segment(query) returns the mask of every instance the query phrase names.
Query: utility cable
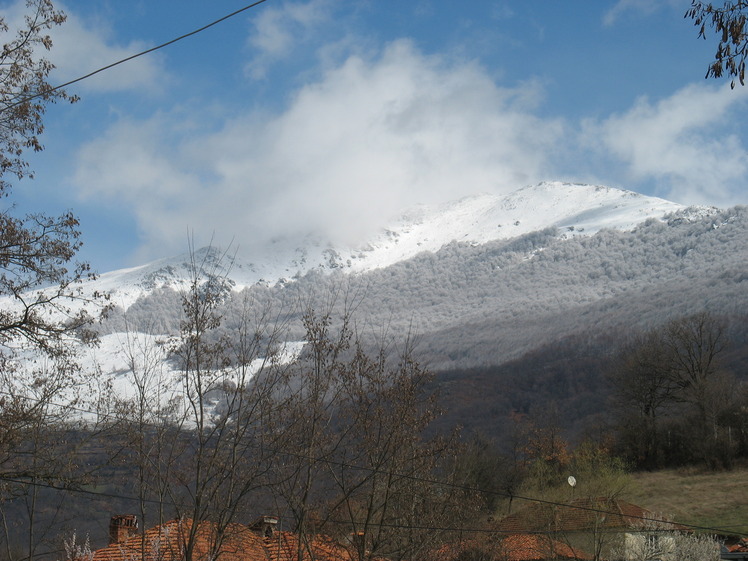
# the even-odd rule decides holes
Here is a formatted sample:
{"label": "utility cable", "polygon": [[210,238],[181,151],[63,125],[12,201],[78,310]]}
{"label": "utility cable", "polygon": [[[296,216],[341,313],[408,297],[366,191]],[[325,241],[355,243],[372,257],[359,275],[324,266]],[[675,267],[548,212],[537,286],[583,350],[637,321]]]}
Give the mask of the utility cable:
{"label": "utility cable", "polygon": [[[511,535],[522,533],[537,535],[550,535],[559,534],[558,530],[540,530],[529,532],[523,532],[485,528],[427,525],[390,523],[386,522],[367,522],[368,526],[393,529],[406,529],[496,535]],[[117,499],[130,502],[141,502],[158,505],[164,505],[163,501],[108,492],[87,490],[77,487],[64,487],[36,481],[32,482],[20,479],[0,476],[0,481],[64,492],[83,494],[98,497]],[[606,514],[612,514],[629,518],[639,518],[650,521],[673,525],[678,523],[664,520],[622,515],[613,511],[595,510],[595,512]],[[618,534],[632,531],[626,528],[598,528],[597,533]],[[334,524],[346,524],[357,523],[363,525],[362,522],[329,518],[327,521]],[[680,525],[694,529],[709,530],[719,533],[726,534],[725,530],[698,526]],[[660,529],[645,529],[649,533],[665,533],[673,531],[669,529],[664,528]],[[193,505],[184,503],[168,503],[173,506],[186,509]],[[579,507],[558,502],[558,506],[564,506],[574,509]]]}
{"label": "utility cable", "polygon": [[[675,525],[694,530],[705,531],[723,534],[730,534],[729,529],[691,524],[640,515],[625,515],[619,512],[589,506],[577,505],[500,491],[490,490],[412,475],[391,472],[365,466],[360,466],[337,460],[318,457],[311,458],[302,454],[256,444],[251,446],[265,453],[307,460],[313,463],[378,474],[384,473],[402,479],[472,493],[482,493],[515,500],[522,500],[547,506],[621,517],[646,522]],[[76,487],[62,487],[40,482],[31,482],[0,476],[0,480],[22,484],[34,485],[64,491],[135,501],[142,500],[149,503],[159,503],[158,499],[143,499],[136,497],[87,490]],[[103,413],[75,407],[70,407],[75,411],[99,416],[99,418],[121,422],[133,422],[130,420],[117,415]],[[470,532],[474,530],[463,528],[439,528],[443,530]],[[154,423],[143,423],[144,427],[163,428]],[[32,398],[24,396],[14,396],[33,401],[37,401]],[[0,395],[13,395],[8,392],[0,390]],[[50,403],[51,406],[66,407],[60,404]],[[729,527],[745,527],[745,525],[732,525]],[[486,530],[487,532],[502,533],[495,530]]]}
{"label": "utility cable", "polygon": [[97,74],[124,63],[161,49],[206,30],[220,23],[261,4],[268,0],[257,0],[254,3],[247,5],[201,27],[172,39],[166,42],[124,58],[69,81],[24,98],[0,109],[0,113],[7,110],[30,101],[36,98],[48,95],[53,92],[85,80]]}

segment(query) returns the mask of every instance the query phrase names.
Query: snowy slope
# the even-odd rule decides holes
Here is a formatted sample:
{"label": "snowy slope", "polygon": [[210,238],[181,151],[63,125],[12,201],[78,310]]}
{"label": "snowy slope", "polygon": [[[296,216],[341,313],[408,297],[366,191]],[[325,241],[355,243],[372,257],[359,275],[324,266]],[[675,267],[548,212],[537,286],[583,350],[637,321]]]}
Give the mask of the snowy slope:
{"label": "snowy slope", "polygon": [[[113,333],[101,337],[97,346],[92,348],[80,348],[81,362],[84,367],[84,375],[88,380],[97,380],[97,388],[90,387],[89,391],[100,397],[104,391],[110,391],[112,395],[121,400],[130,400],[137,399],[139,389],[147,392],[149,400],[178,409],[172,412],[186,411],[188,405],[185,394],[184,374],[167,361],[168,337],[139,333]],[[275,360],[280,364],[286,364],[296,358],[303,347],[303,343],[290,342],[284,344]],[[266,364],[266,357],[257,357],[248,367],[247,375],[252,376]],[[218,375],[219,385],[229,382],[238,382],[233,378],[238,374],[230,369]]]}
{"label": "snowy slope", "polygon": [[[168,336],[131,332],[104,334],[95,346],[90,347],[71,341],[81,368],[76,374],[74,383],[61,384],[56,391],[51,408],[71,418],[93,421],[100,415],[107,415],[107,406],[115,408],[115,403],[134,403],[143,397],[152,405],[157,403],[175,419],[179,419],[189,408],[184,372],[167,360],[169,346],[175,343]],[[19,361],[20,367],[6,382],[14,395],[36,399],[34,384],[29,382],[38,376],[53,377],[55,365],[33,349],[22,350]],[[271,361],[261,355],[251,361],[243,375],[248,379],[270,364],[284,365],[296,359],[305,344],[301,342],[287,342],[278,347]],[[238,382],[239,371],[229,368],[224,371],[203,373],[215,388]]]}
{"label": "snowy slope", "polygon": [[[422,206],[408,211],[385,227],[367,243],[359,247],[335,247],[311,236],[294,244],[279,242],[270,246],[265,255],[254,255],[251,262],[242,258],[218,260],[216,254],[209,254],[203,249],[197,256],[197,261],[205,260],[209,268],[214,265],[226,266],[232,260],[228,274],[236,290],[258,283],[274,284],[291,280],[312,270],[339,271],[361,273],[389,266],[424,251],[434,252],[452,241],[480,244],[495,240],[512,238],[548,227],[558,227],[562,237],[593,234],[603,228],[629,230],[649,218],[660,219],[667,214],[684,209],[683,205],[614,188],[556,182],[547,182],[517,190],[507,196],[477,195],[437,207]],[[89,288],[111,294],[112,303],[126,309],[141,296],[160,286],[168,286],[178,289],[186,286],[190,268],[189,255],[155,261],[142,266],[103,274]],[[227,270],[219,267],[218,273]]]}
{"label": "snowy slope", "polygon": [[[112,303],[124,312],[139,298],[164,285],[178,290],[189,287],[192,269],[196,266],[203,270],[203,275],[227,276],[232,287],[237,290],[257,283],[281,286],[312,270],[361,274],[392,266],[426,251],[436,253],[444,246],[456,241],[478,246],[494,240],[510,239],[554,226],[560,238],[592,235],[602,229],[630,230],[648,219],[661,219],[674,212],[687,219],[713,213],[717,209],[701,208],[684,209],[682,205],[614,188],[553,182],[522,188],[506,196],[478,195],[440,206],[411,209],[370,239],[367,244],[356,248],[333,247],[312,236],[293,244],[279,242],[268,247],[264,255],[254,255],[253,262],[209,248],[199,249],[192,257],[187,254],[105,274],[85,285],[84,291],[109,293]],[[102,334],[100,345],[94,349],[81,348],[81,362],[88,374],[86,393],[96,397],[111,389],[118,398],[132,398],[137,387],[135,370],[141,373],[151,370],[152,399],[161,404],[172,403],[184,408],[183,375],[165,360],[165,347],[158,342],[168,335],[109,333]],[[459,308],[464,295],[450,293],[449,299],[434,306],[434,297],[427,300],[431,315],[425,324],[436,330],[455,329],[464,332],[460,324],[445,323],[444,316],[456,321],[467,320],[466,311],[472,312],[474,322],[489,321],[481,313],[499,314],[491,298],[520,305],[509,297],[510,279],[501,288],[481,297],[480,304]],[[418,291],[407,292],[402,283],[388,288],[407,300],[397,300],[399,310],[412,306],[407,312],[409,322],[419,315]],[[303,343],[290,341],[282,352],[282,361],[292,360],[301,350]],[[412,283],[431,295],[446,290],[444,286],[428,286],[428,280],[418,277]],[[376,306],[394,322],[385,287]],[[445,330],[447,341],[437,343],[441,349],[466,343]],[[152,361],[150,365],[140,364],[132,368],[132,358]],[[537,300],[539,291],[536,287],[529,298]],[[35,368],[31,355],[25,368]],[[544,307],[543,302],[535,301],[534,305]],[[518,290],[524,293],[524,283]]]}
{"label": "snowy slope", "polygon": [[480,244],[495,240],[512,238],[549,227],[559,227],[562,236],[577,235],[592,235],[603,228],[629,230],[649,218],[660,218],[669,213],[684,209],[683,205],[614,188],[556,182],[547,182],[518,190],[505,197],[483,195],[471,197],[439,207],[423,207],[406,214],[369,245],[366,250],[355,253],[350,268],[358,272],[384,267],[413,256],[421,251],[437,251],[444,245],[452,241],[469,242]]}

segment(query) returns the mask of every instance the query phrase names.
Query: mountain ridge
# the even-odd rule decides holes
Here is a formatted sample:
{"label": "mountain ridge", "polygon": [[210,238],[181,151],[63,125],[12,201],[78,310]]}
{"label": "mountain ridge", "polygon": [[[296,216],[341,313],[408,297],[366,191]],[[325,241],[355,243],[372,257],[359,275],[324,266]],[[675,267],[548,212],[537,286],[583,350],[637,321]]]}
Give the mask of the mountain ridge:
{"label": "mountain ridge", "polygon": [[[483,194],[436,206],[421,205],[403,213],[364,243],[354,247],[336,246],[311,234],[295,245],[288,240],[278,240],[267,248],[267,254],[251,261],[229,252],[223,255],[223,263],[207,262],[207,267],[218,267],[216,274],[227,276],[235,290],[258,284],[269,286],[291,282],[312,271],[362,274],[410,259],[424,251],[435,252],[453,241],[480,245],[491,241],[512,239],[549,227],[557,228],[559,237],[591,236],[603,229],[630,230],[648,219],[662,220],[671,213],[687,211],[684,205],[611,187],[557,182],[546,182],[518,189],[505,197]],[[103,273],[89,288],[110,294],[113,303],[126,310],[139,298],[156,288],[166,286],[179,290],[186,287],[193,258],[198,263],[207,257],[204,248],[194,256],[187,254],[161,259],[136,267]],[[703,216],[718,210],[710,207],[689,207],[691,216]],[[222,255],[221,250],[214,249],[214,258]]]}
{"label": "mountain ridge", "polygon": [[[394,350],[411,336],[418,341],[416,359],[435,373],[453,372],[454,388],[467,387],[471,369],[482,369],[479,391],[487,411],[521,410],[525,397],[551,393],[582,411],[592,410],[579,402],[580,364],[590,385],[586,399],[600,406],[601,353],[609,353],[629,335],[702,310],[736,318],[733,341],[748,346],[748,330],[742,330],[740,318],[748,317],[748,304],[743,299],[748,273],[748,207],[721,210],[708,207],[688,207],[611,188],[555,183],[524,188],[508,198],[472,197],[434,210],[422,206],[403,215],[364,255],[381,255],[356,271],[352,266],[337,266],[330,246],[316,245],[318,262],[307,252],[305,263],[295,262],[295,276],[265,282],[257,267],[214,248],[197,249],[191,253],[103,275],[94,288],[102,292],[111,287],[114,309],[104,322],[98,325],[100,347],[82,351],[81,364],[122,396],[134,390],[126,350],[144,348],[161,363],[159,370],[176,393],[181,385],[178,365],[169,359],[165,343],[183,327],[181,290],[189,288],[191,269],[197,267],[201,278],[225,279],[220,326],[209,335],[225,342],[241,330],[249,304],[256,319],[272,318],[283,332],[284,360],[291,360],[302,349],[304,337],[303,314],[312,306],[335,322],[355,307],[357,332],[372,349],[382,342]],[[472,393],[463,412],[477,408]],[[513,382],[507,386],[501,378],[511,374]],[[586,353],[594,356],[585,364],[579,362]],[[507,231],[520,235],[501,237]]]}

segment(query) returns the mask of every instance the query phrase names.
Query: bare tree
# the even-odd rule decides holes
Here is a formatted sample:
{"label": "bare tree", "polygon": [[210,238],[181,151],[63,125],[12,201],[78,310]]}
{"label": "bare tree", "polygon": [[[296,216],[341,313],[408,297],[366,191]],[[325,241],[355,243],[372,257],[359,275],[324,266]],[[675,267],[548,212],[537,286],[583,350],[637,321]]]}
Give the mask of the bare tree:
{"label": "bare tree", "polygon": [[523,436],[522,441],[522,459],[525,476],[523,486],[545,495],[558,486],[560,481],[564,481],[568,475],[569,464],[572,458],[569,443],[563,435],[558,407],[555,403],[551,403],[541,412],[534,412],[533,419],[521,419]]}
{"label": "bare tree", "polygon": [[[89,273],[88,265],[71,263],[80,245],[79,222],[71,212],[57,217],[49,217],[39,214],[19,217],[12,214],[13,205],[6,205],[0,212],[0,295],[5,302],[0,313],[0,366],[7,371],[21,342],[33,346],[52,358],[60,360],[71,356],[65,344],[65,336],[78,330],[90,320],[85,311],[72,309],[67,303],[79,296],[75,284]],[[53,89],[46,81],[53,66],[39,54],[52,46],[47,30],[66,21],[64,14],[54,8],[50,0],[28,0],[24,24],[17,29],[11,29],[8,23],[0,17],[0,32],[3,36],[3,46],[0,55],[0,197],[8,197],[12,191],[8,175],[19,179],[32,174],[24,157],[25,150],[41,151],[43,147],[39,137],[44,129],[42,120],[47,103],[62,99],[72,99],[61,89]],[[43,286],[47,287],[44,291],[36,290]]]}
{"label": "bare tree", "polygon": [[628,454],[635,459],[637,465],[647,468],[658,467],[663,460],[660,442],[661,418],[673,405],[677,387],[672,371],[672,365],[665,346],[663,333],[658,330],[653,330],[644,334],[633,337],[622,349],[614,360],[614,366],[607,376],[613,387],[614,405],[619,416],[622,435]]}
{"label": "bare tree", "polygon": [[324,524],[323,506],[328,497],[329,489],[323,476],[327,462],[333,461],[344,441],[345,433],[336,430],[339,420],[337,416],[342,390],[340,379],[347,367],[346,354],[350,348],[352,334],[348,312],[344,312],[339,326],[334,326],[332,311],[338,294],[331,294],[323,313],[318,314],[311,303],[306,304],[302,319],[305,330],[305,348],[293,365],[286,382],[286,404],[273,424],[273,432],[285,434],[285,439],[279,443],[281,456],[273,489],[289,514],[295,531],[299,536],[296,555],[298,559],[313,555],[312,543],[314,536]]}
{"label": "bare tree", "polygon": [[80,542],[75,532],[68,538],[63,540],[63,545],[65,553],[64,561],[92,561],[93,557],[93,552],[90,545],[89,537],[88,536]]}
{"label": "bare tree", "polygon": [[[59,369],[59,364],[42,361],[35,369],[27,369],[22,376],[5,380],[5,387],[12,390],[4,397],[2,442],[0,442],[0,465],[3,481],[0,514],[3,522],[1,542],[7,559],[22,559],[34,554],[42,544],[49,545],[56,538],[54,525],[67,518],[63,506],[65,494],[53,496],[45,487],[74,486],[86,478],[88,467],[80,463],[80,455],[88,443],[82,417],[76,415],[76,409],[88,407],[84,394],[89,380],[77,368]],[[85,427],[88,435],[97,433],[97,423],[91,423]]]}
{"label": "bare tree", "polygon": [[748,34],[746,30],[746,25],[748,13],[748,2],[741,0],[734,1],[730,0],[715,4],[698,0],[692,0],[691,7],[687,10],[685,17],[693,20],[695,26],[699,28],[698,37],[706,39],[707,26],[713,28],[718,37],[718,43],[714,62],[710,64],[705,77],[721,78],[724,73],[731,78],[731,87],[735,88],[735,77],[741,85],[745,85],[745,60],[748,53]]}
{"label": "bare tree", "polygon": [[473,435],[471,439],[460,448],[456,466],[457,475],[466,487],[477,490],[480,509],[487,514],[494,514],[501,505],[503,500],[508,499],[517,494],[523,475],[518,463],[508,456],[503,454],[494,440],[482,434],[478,433]]}
{"label": "bare tree", "polygon": [[726,330],[723,322],[704,312],[671,322],[665,327],[663,343],[672,363],[672,377],[680,392],[679,398],[700,408],[702,414],[706,415],[706,397],[711,382],[720,369],[719,358],[726,348]]}
{"label": "bare tree", "polygon": [[65,465],[60,446],[48,446],[51,435],[63,432],[61,412],[80,404],[75,388],[82,381],[75,351],[78,341],[91,342],[94,336],[85,328],[92,319],[81,302],[80,281],[90,276],[88,264],[73,262],[80,245],[79,221],[69,212],[55,218],[39,214],[19,216],[10,202],[11,181],[33,176],[25,158],[26,150],[40,151],[44,112],[48,104],[60,100],[75,101],[64,90],[52,88],[47,80],[53,67],[43,56],[53,46],[47,31],[65,21],[65,15],[55,8],[50,0],[27,0],[25,18],[16,29],[0,17],[2,45],[0,52],[0,197],[5,203],[0,209],[0,403],[0,469],[6,478],[23,478],[30,502],[27,550],[35,543],[33,515],[38,482],[51,481],[61,475],[60,466]]}
{"label": "bare tree", "polygon": [[[186,446],[183,438],[178,438],[179,428],[183,421],[183,406],[174,381],[166,370],[167,343],[150,332],[136,332],[129,327],[128,316],[124,315],[125,329],[120,351],[125,359],[134,394],[131,398],[116,396],[110,425],[107,432],[111,458],[118,458],[125,468],[134,470],[136,482],[133,486],[137,493],[137,514],[143,530],[154,524],[162,524],[165,520],[170,497],[170,481],[176,470],[177,459],[183,454]],[[146,551],[145,535],[141,532],[141,559],[145,559]]]}
{"label": "bare tree", "polygon": [[[720,360],[727,347],[725,324],[720,320],[704,312],[676,320],[632,340],[618,356],[611,376],[625,447],[635,452],[632,458],[640,467],[661,467],[670,448],[681,448],[680,455],[688,460],[700,460],[710,464],[727,461],[732,451],[727,444],[729,429],[723,425],[724,413],[729,410],[734,382],[732,375],[721,367]],[[662,443],[660,423],[669,415],[669,427],[677,426],[679,437],[688,440],[675,446]],[[690,453],[683,456],[684,444]]]}
{"label": "bare tree", "polygon": [[183,410],[173,421],[173,437],[180,445],[173,458],[171,454],[164,458],[175,465],[162,472],[168,479],[162,483],[170,498],[169,503],[179,516],[194,521],[184,533],[184,559],[192,559],[203,522],[210,521],[214,530],[211,546],[217,555],[227,530],[253,494],[264,486],[274,457],[272,444],[279,435],[266,435],[275,408],[279,407],[278,388],[285,374],[281,355],[284,348],[278,338],[284,327],[265,309],[255,309],[248,297],[244,299],[241,317],[234,337],[230,339],[218,331],[222,321],[221,306],[230,293],[227,272],[230,268],[230,257],[214,248],[197,251],[191,248],[192,263],[190,285],[183,295],[184,322],[173,351],[182,381]]}
{"label": "bare tree", "polygon": [[436,544],[445,529],[451,526],[458,508],[465,515],[470,501],[455,484],[455,448],[451,439],[425,439],[424,431],[438,413],[434,396],[427,389],[431,374],[415,360],[411,341],[406,338],[400,353],[390,353],[386,344],[369,351],[359,334],[352,328],[353,306],[346,300],[341,317],[336,317],[331,310],[338,294],[332,294],[320,313],[309,304],[302,318],[306,329],[306,348],[291,370],[288,405],[278,423],[286,436],[275,488],[299,535],[297,556],[311,556],[314,533],[331,533],[349,544],[351,556],[362,561],[380,557],[417,559]]}
{"label": "bare tree", "polygon": [[720,550],[719,543],[714,536],[703,534],[697,534],[684,531],[660,515],[648,520],[641,520],[634,529],[620,539],[611,552],[611,558],[629,561],[648,561],[654,559],[661,559],[665,561],[717,561],[720,557]]}
{"label": "bare tree", "polygon": [[40,55],[39,50],[51,50],[52,42],[46,31],[63,23],[67,17],[60,11],[55,9],[51,0],[26,0],[27,12],[22,26],[17,29],[11,29],[6,21],[0,17],[0,33],[4,34],[3,47],[0,53],[0,145],[3,149],[0,155],[0,194],[7,194],[10,186],[5,176],[10,173],[20,179],[29,174],[28,164],[23,155],[26,150],[41,151],[43,147],[39,137],[44,130],[43,117],[48,103],[65,99],[76,102],[76,97],[70,97],[64,90],[52,88],[47,80],[54,66]]}
{"label": "bare tree", "polygon": [[705,312],[668,323],[664,331],[664,345],[670,361],[672,379],[677,388],[675,399],[689,406],[694,413],[692,417],[694,423],[692,438],[693,447],[698,450],[703,461],[712,464],[720,446],[722,429],[719,423],[720,415],[729,402],[728,397],[732,383],[730,377],[721,367],[719,361],[727,346],[726,328],[722,321]]}
{"label": "bare tree", "polygon": [[365,353],[360,341],[356,341],[353,358],[343,373],[340,409],[346,444],[340,448],[337,462],[328,464],[330,476],[334,480],[337,499],[333,512],[344,520],[353,537],[355,557],[361,560],[383,557],[417,559],[421,553],[433,550],[448,527],[453,527],[458,509],[463,517],[475,511],[478,503],[476,494],[457,491],[456,442],[448,438],[425,438],[424,432],[438,414],[435,394],[426,389],[433,376],[415,360],[411,343],[406,339],[400,355],[392,358],[384,347],[371,356]]}

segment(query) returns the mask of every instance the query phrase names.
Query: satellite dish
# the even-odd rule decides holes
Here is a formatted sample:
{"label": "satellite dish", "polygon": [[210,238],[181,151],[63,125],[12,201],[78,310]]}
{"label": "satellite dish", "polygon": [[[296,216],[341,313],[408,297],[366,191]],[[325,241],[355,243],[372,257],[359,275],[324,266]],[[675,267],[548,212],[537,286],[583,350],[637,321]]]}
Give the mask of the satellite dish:
{"label": "satellite dish", "polygon": [[570,486],[573,488],[576,486],[576,478],[573,476],[569,476],[567,480]]}

